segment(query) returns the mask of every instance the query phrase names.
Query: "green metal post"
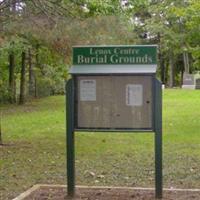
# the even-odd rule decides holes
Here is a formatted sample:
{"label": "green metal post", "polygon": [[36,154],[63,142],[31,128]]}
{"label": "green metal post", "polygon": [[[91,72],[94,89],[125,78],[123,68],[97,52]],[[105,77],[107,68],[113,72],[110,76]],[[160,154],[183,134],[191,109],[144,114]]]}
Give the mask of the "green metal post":
{"label": "green metal post", "polygon": [[75,193],[75,164],[74,145],[74,84],[73,79],[69,79],[66,85],[66,108],[67,126],[66,138],[67,140],[66,142],[67,146],[67,186],[68,196],[73,197]]}
{"label": "green metal post", "polygon": [[162,85],[160,81],[156,79],[155,80],[155,107],[154,105],[155,111],[155,179],[156,197],[158,199],[162,198],[163,189],[162,180]]}

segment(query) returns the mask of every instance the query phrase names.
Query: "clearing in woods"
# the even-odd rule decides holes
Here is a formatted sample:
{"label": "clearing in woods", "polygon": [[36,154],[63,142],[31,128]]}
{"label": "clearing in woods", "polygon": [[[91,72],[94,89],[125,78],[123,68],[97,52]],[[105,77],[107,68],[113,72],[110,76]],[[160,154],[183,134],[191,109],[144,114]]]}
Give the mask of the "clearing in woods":
{"label": "clearing in woods", "polygon": [[[2,124],[3,138],[6,145],[0,147],[0,198],[5,200],[13,198],[33,185],[38,183],[59,184],[66,184],[65,118],[65,96],[54,96],[35,100],[23,106],[2,106],[3,114]],[[154,135],[150,133],[139,134],[123,133],[76,133],[76,183],[79,185],[93,185],[145,187],[154,187]],[[165,89],[163,96],[163,163],[164,187],[183,188],[200,188],[200,101],[200,92],[197,90],[192,91],[186,90],[173,90]]]}

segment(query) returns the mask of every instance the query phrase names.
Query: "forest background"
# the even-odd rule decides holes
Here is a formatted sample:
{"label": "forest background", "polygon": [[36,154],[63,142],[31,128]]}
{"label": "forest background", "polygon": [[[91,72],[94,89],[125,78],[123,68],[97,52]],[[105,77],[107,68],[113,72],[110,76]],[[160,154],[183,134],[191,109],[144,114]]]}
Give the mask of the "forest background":
{"label": "forest background", "polygon": [[64,93],[64,84],[68,77],[68,70],[71,64],[72,52],[72,46],[77,45],[103,45],[116,44],[125,45],[148,44],[158,44],[158,76],[162,83],[169,87],[181,87],[184,73],[197,73],[200,69],[200,2],[196,0],[106,0],[102,1],[94,0],[0,0],[0,103],[16,103],[23,104],[31,98],[40,97]]}

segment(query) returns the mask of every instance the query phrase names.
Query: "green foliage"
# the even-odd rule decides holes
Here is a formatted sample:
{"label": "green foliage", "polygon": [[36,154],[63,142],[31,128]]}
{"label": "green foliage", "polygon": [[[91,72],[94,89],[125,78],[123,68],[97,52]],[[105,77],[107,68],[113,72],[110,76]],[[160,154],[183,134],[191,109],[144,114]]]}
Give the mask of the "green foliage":
{"label": "green foliage", "polygon": [[1,49],[0,50],[0,101],[1,103],[7,101],[9,98],[9,93],[7,85],[8,85],[8,69],[7,65],[8,67],[7,53]]}
{"label": "green foliage", "polygon": [[75,1],[71,1],[73,6],[75,6],[75,7],[79,13],[82,17],[87,17],[103,15],[109,16],[110,15],[118,15],[122,10],[121,11],[120,1],[116,0],[106,0],[102,1],[96,0],[73,0]]}
{"label": "green foliage", "polygon": [[[190,71],[195,73],[195,70],[199,69],[199,45],[200,41],[199,10],[200,5],[199,1],[193,0],[189,1],[175,0],[158,0],[154,1],[143,1],[143,9],[139,12],[135,12],[133,21],[135,29],[141,37],[143,42],[145,41],[149,43],[155,43],[159,45],[159,50],[162,60],[163,58],[166,66],[169,59],[174,54],[174,62],[179,64],[176,64],[175,67],[176,77],[181,77],[180,74],[184,68],[183,55],[184,51],[188,53],[190,60]],[[180,62],[176,62],[182,57],[182,67],[180,67]]]}
{"label": "green foliage", "polygon": [[[191,71],[200,70],[200,46],[200,36],[199,15],[200,3],[196,0],[185,1],[179,0],[130,0],[126,1],[112,0],[98,1],[100,0],[64,0],[58,1],[54,0],[50,1],[30,1],[20,0],[21,4],[11,4],[16,1],[5,1],[1,3],[0,7],[1,11],[0,22],[2,22],[0,37],[0,50],[1,54],[0,58],[1,90],[1,99],[9,97],[8,86],[8,53],[13,52],[15,56],[15,74],[17,86],[19,85],[19,81],[21,65],[21,51],[31,51],[34,70],[38,83],[42,87],[54,88],[53,91],[57,88],[61,88],[62,83],[68,76],[68,69],[71,64],[72,50],[73,45],[86,45],[90,44],[94,45],[119,44],[158,44],[161,57],[164,61],[168,69],[170,53],[174,55],[174,62],[178,63],[175,67],[176,77],[180,80],[180,73],[183,69],[183,62],[181,62],[183,52],[188,52],[191,66]],[[27,78],[28,81],[28,60],[26,60]]]}
{"label": "green foliage", "polygon": [[200,46],[199,45],[193,48],[190,48],[190,50],[192,54],[194,61],[193,69],[199,71],[200,71]]}

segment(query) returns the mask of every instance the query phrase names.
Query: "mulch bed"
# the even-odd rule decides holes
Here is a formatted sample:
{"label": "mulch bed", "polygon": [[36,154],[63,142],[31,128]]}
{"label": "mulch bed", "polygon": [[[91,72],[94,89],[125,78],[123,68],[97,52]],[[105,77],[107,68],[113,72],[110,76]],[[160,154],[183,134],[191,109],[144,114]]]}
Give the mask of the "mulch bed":
{"label": "mulch bed", "polygon": [[[108,188],[77,188],[76,190],[76,194],[75,198],[72,199],[74,200],[133,200],[154,200],[155,198],[155,194],[154,190],[136,190],[132,189]],[[40,187],[40,188],[30,194],[29,197],[26,197],[25,200],[67,200],[71,199],[67,195],[67,191],[65,187]],[[200,200],[200,192],[194,191],[196,192],[190,191],[164,191],[163,194],[163,200]]]}

